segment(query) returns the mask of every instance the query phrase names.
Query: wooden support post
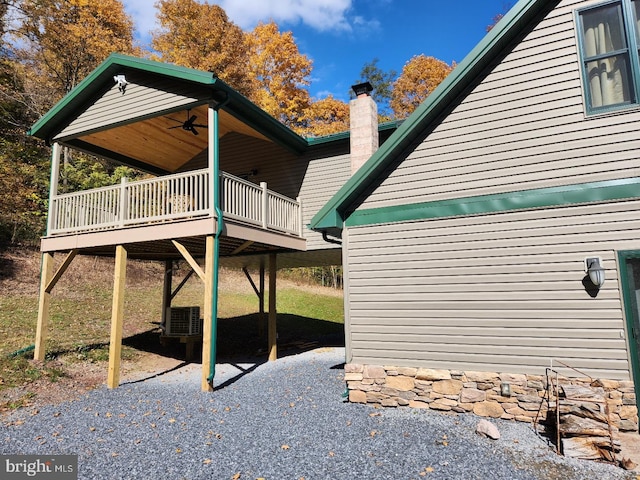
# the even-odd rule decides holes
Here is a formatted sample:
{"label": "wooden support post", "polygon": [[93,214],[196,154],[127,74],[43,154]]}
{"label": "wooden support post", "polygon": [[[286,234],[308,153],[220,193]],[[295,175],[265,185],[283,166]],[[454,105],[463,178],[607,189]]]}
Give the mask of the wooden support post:
{"label": "wooden support post", "polygon": [[276,273],[277,269],[276,262],[276,253],[269,253],[269,303],[268,326],[268,361],[275,361],[277,358],[277,323],[276,300]]}
{"label": "wooden support post", "polygon": [[43,253],[42,257],[41,272],[41,278],[39,296],[38,314],[36,335],[34,357],[35,360],[42,361],[45,359],[46,349],[46,342],[48,333],[50,294],[46,289],[52,278],[54,262],[53,255],[49,253]]}
{"label": "wooden support post", "polygon": [[107,383],[108,388],[116,388],[119,384],[120,367],[122,340],[123,321],[124,313],[124,296],[126,276],[127,252],[123,245],[116,246],[114,276],[111,325],[111,331],[109,353],[109,363]]}
{"label": "wooden support post", "polygon": [[265,325],[266,321],[264,305],[265,281],[265,264],[263,258],[260,263],[259,292],[259,334],[260,338],[264,338],[265,330]]}
{"label": "wooden support post", "polygon": [[213,294],[212,288],[213,286],[214,264],[214,237],[209,235],[206,239],[205,266],[204,277],[204,307],[203,330],[202,357],[201,391],[213,391],[213,386],[209,383],[208,378],[211,366],[211,362],[216,360],[211,358],[211,330],[213,326],[212,310]]}
{"label": "wooden support post", "polygon": [[164,329],[166,325],[168,309],[170,308],[172,299],[172,288],[173,266],[173,260],[166,260],[164,273],[163,286],[162,306],[161,323]]}

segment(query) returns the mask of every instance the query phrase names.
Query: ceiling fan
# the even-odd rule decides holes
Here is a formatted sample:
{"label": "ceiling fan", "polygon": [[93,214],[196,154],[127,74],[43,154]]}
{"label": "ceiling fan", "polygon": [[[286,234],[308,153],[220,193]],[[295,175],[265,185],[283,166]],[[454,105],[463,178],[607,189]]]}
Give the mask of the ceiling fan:
{"label": "ceiling fan", "polygon": [[180,125],[173,126],[167,128],[169,129],[182,128],[183,130],[192,132],[194,135],[198,135],[199,133],[195,128],[207,128],[207,125],[199,124],[195,123],[197,116],[195,115],[189,115],[190,111],[191,110],[187,109],[187,118],[184,122],[168,117],[167,118],[172,121],[180,123]]}

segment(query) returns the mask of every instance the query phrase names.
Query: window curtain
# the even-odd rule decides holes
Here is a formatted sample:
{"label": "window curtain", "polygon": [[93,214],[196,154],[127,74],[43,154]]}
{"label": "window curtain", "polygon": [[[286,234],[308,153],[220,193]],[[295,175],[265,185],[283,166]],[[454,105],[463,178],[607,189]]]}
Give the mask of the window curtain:
{"label": "window curtain", "polygon": [[583,13],[583,45],[586,61],[586,71],[590,88],[591,104],[594,108],[624,103],[631,100],[629,90],[628,53],[609,56],[591,61],[587,59],[597,56],[605,55],[609,53],[627,49],[624,29],[621,16],[621,10],[619,5],[614,5]]}

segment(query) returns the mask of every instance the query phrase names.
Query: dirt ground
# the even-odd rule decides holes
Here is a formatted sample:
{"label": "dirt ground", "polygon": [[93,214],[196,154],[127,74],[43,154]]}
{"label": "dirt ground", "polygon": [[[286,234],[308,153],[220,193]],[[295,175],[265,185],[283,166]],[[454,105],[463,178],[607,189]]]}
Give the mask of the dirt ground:
{"label": "dirt ground", "polygon": [[[60,367],[66,373],[53,381],[47,378],[42,378],[23,386],[3,390],[0,394],[0,405],[6,405],[0,408],[0,413],[7,413],[13,409],[6,406],[11,403],[21,401],[23,408],[38,409],[45,405],[55,404],[75,399],[96,388],[106,384],[108,366],[107,362],[75,361],[71,362],[63,360],[49,361],[49,367]],[[182,360],[149,352],[141,352],[132,360],[123,360],[121,364],[120,384],[151,377],[172,369],[184,363]]]}

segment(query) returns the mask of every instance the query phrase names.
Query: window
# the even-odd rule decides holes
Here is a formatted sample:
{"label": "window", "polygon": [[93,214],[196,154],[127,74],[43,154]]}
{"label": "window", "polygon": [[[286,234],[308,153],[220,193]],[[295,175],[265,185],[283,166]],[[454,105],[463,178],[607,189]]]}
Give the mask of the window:
{"label": "window", "polygon": [[638,105],[640,78],[640,66],[638,46],[640,42],[638,18],[640,18],[640,0],[619,0],[578,11],[579,36],[587,109],[587,113],[597,113]]}

